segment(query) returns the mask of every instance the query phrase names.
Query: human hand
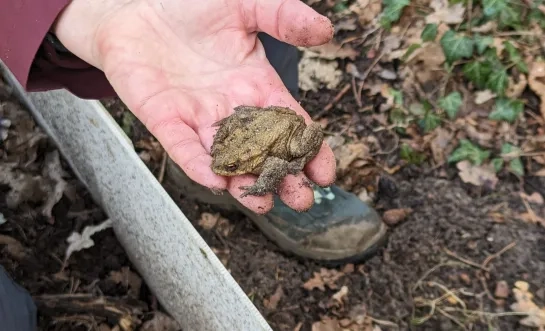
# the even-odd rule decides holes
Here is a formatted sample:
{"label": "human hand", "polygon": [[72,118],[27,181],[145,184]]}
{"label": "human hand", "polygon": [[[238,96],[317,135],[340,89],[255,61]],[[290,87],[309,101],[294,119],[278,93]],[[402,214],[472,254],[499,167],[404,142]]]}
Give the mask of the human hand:
{"label": "human hand", "polygon": [[[320,15],[299,0],[210,0],[206,1],[172,0],[155,1],[147,0],[72,0],[59,17],[54,27],[54,32],[67,49],[82,59],[103,71],[120,98],[158,140],[169,155],[194,182],[216,190],[227,190],[245,206],[259,214],[271,210],[273,203],[272,195],[240,197],[242,191],[239,187],[252,185],[257,177],[252,175],[224,177],[212,173],[210,151],[215,131],[211,124],[231,114],[237,105],[262,106],[278,105],[292,108],[310,123],[310,117],[290,94],[266,58],[264,50],[257,36],[257,32],[264,32],[277,39],[296,46],[312,46],[327,43],[333,36],[333,27],[327,18]],[[331,185],[335,177],[335,159],[330,148],[324,143],[319,153],[304,169],[304,174],[286,176],[279,188],[279,195],[283,202],[295,210],[306,210],[313,205],[313,190],[302,184],[306,176],[320,186]]]}

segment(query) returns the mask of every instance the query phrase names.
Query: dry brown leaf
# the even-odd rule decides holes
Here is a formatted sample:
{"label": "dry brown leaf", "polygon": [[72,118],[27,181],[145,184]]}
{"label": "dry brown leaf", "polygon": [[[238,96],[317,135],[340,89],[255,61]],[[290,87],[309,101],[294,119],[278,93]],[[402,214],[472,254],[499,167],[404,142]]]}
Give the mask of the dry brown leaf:
{"label": "dry brown leaf", "polygon": [[542,79],[545,78],[545,61],[536,61],[531,65],[530,72],[528,79],[528,84],[533,91],[537,94],[541,101],[540,106],[540,110],[543,118],[545,118],[545,84]]}
{"label": "dry brown leaf", "polygon": [[332,294],[332,299],[339,303],[339,304],[343,304],[343,298],[345,298],[348,294],[348,287],[346,286],[342,286],[340,290],[333,295]]}
{"label": "dry brown leaf", "polygon": [[349,31],[353,31],[357,29],[356,20],[355,18],[350,18],[339,21],[335,25],[335,30],[338,31],[344,30]]}
{"label": "dry brown leaf", "polygon": [[431,0],[430,6],[436,11],[431,14],[426,16],[426,24],[438,24],[442,23],[451,24],[458,24],[463,22],[465,12],[465,8],[463,4],[459,3],[449,6],[448,0]]}
{"label": "dry brown leaf", "polygon": [[21,260],[25,258],[27,254],[28,249],[23,246],[19,241],[12,237],[5,235],[0,234],[0,246],[1,246],[5,245],[6,247],[5,248],[9,255],[10,255],[17,260]]}
{"label": "dry brown leaf", "polygon": [[495,98],[497,96],[492,91],[487,89],[488,90],[479,91],[475,93],[475,98],[474,100],[475,104],[480,105],[485,103]]}
{"label": "dry brown leaf", "polygon": [[325,291],[325,285],[331,289],[337,289],[336,281],[341,278],[345,274],[342,272],[340,272],[334,269],[329,269],[321,268],[319,272],[313,272],[314,276],[309,280],[303,284],[303,288],[310,291],[316,288],[320,289],[321,291]]}
{"label": "dry brown leaf", "polygon": [[497,55],[497,56],[501,58],[502,56],[503,51],[505,48],[505,43],[504,45],[505,39],[497,37],[496,37],[494,38],[493,39],[493,45],[491,46],[495,47]]}
{"label": "dry brown leaf", "polygon": [[445,162],[447,156],[446,153],[447,148],[455,134],[443,128],[439,127],[434,132],[435,136],[430,142],[430,147],[434,161],[438,164]]}
{"label": "dry brown leaf", "polygon": [[509,287],[506,281],[498,281],[495,289],[494,296],[498,298],[502,298],[504,299],[508,297],[509,293]]}
{"label": "dry brown leaf", "polygon": [[322,45],[309,47],[304,49],[305,53],[308,53],[308,56],[315,57],[327,60],[343,59],[348,58],[354,60],[359,53],[348,45],[341,45],[333,41],[330,42]]}
{"label": "dry brown leaf", "polygon": [[200,218],[198,222],[198,225],[202,227],[202,228],[206,230],[210,230],[215,227],[218,222],[219,218],[221,217],[219,213],[213,214],[205,212],[206,213],[202,213]]}
{"label": "dry brown leaf", "polygon": [[528,316],[520,320],[520,324],[525,326],[532,327],[545,328],[545,308],[541,308],[536,305],[533,301],[533,294],[529,292],[529,284],[524,281],[516,281],[514,289],[513,287],[513,292],[516,302],[511,305],[511,309],[515,312],[524,313],[528,314]]}
{"label": "dry brown leaf", "polygon": [[397,209],[391,209],[387,211],[384,212],[383,217],[383,221],[388,225],[393,226],[397,224],[406,219],[406,217],[412,213],[412,209],[410,208],[401,208]]}
{"label": "dry brown leaf", "polygon": [[524,91],[528,83],[525,75],[521,73],[519,76],[518,80],[516,83],[514,80],[510,75],[508,78],[508,86],[506,91],[506,95],[510,98],[515,98],[515,99],[520,97]]}
{"label": "dry brown leaf", "polygon": [[154,314],[153,318],[143,323],[143,324],[139,329],[139,331],[182,331],[181,327],[174,319],[167,315],[157,311]]}
{"label": "dry brown leaf", "polygon": [[122,267],[120,271],[110,271],[109,279],[117,284],[121,284],[124,288],[128,289],[128,294],[133,298],[138,298],[140,294],[141,284],[142,286],[142,280],[139,275],[131,271],[129,267]]}
{"label": "dry brown leaf", "polygon": [[376,20],[379,16],[382,10],[382,0],[356,0],[353,4],[349,6],[349,10],[353,12],[358,16],[358,20],[361,26],[365,27]]}
{"label": "dry brown leaf", "polygon": [[544,168],[542,169],[541,169],[534,173],[533,175],[539,177],[545,177],[545,168]]}
{"label": "dry brown leaf", "polygon": [[312,91],[317,92],[319,87],[323,84],[327,89],[335,89],[342,79],[343,73],[342,71],[338,69],[338,65],[336,61],[326,61],[308,55],[308,52],[304,52],[299,62],[298,70],[299,72],[299,87],[304,91]]}
{"label": "dry brown leaf", "polygon": [[49,222],[53,222],[52,210],[54,207],[60,200],[67,191],[71,190],[66,181],[62,177],[64,171],[61,164],[58,150],[54,150],[53,152],[47,154],[45,157],[43,172],[43,177],[49,179],[51,184],[48,188],[48,193],[47,198],[42,207],[42,215],[48,218]]}
{"label": "dry brown leaf", "polygon": [[541,205],[544,203],[544,199],[542,195],[538,192],[534,192],[530,195],[525,194],[527,193],[521,192],[520,194],[521,198],[531,203],[538,204],[536,205]]}
{"label": "dry brown leaf", "polygon": [[326,317],[320,321],[316,322],[312,324],[311,331],[347,331],[340,325],[339,320]]}
{"label": "dry brown leaf", "polygon": [[459,171],[459,175],[462,180],[466,183],[472,184],[476,186],[484,186],[488,188],[494,188],[498,182],[498,179],[495,173],[492,165],[481,165],[479,166],[471,164],[471,162],[465,160],[457,163],[457,167]]}
{"label": "dry brown leaf", "polygon": [[277,307],[279,302],[283,296],[284,294],[282,287],[279,285],[276,290],[271,296],[269,299],[264,299],[263,303],[265,307],[266,308],[270,310],[276,310]]}
{"label": "dry brown leaf", "polygon": [[334,153],[335,157],[338,162],[337,168],[340,173],[346,170],[354,160],[359,159],[363,159],[369,156],[369,149],[366,144],[362,143],[349,143],[334,149]]}
{"label": "dry brown leaf", "polygon": [[497,22],[493,20],[490,21],[482,25],[474,27],[471,28],[472,32],[483,33],[487,33],[493,31],[495,31],[497,27]]}

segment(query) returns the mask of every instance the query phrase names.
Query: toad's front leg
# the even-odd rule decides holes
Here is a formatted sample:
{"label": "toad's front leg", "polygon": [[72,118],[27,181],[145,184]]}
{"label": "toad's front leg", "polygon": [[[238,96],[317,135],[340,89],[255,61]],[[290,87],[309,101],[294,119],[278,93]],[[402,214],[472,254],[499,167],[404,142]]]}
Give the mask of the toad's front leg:
{"label": "toad's front leg", "polygon": [[282,180],[288,173],[289,163],[282,159],[274,157],[270,157],[264,162],[263,169],[255,184],[251,186],[241,186],[240,189],[246,190],[240,197],[242,198],[249,195],[262,196],[268,193],[275,193],[279,184],[280,184]]}

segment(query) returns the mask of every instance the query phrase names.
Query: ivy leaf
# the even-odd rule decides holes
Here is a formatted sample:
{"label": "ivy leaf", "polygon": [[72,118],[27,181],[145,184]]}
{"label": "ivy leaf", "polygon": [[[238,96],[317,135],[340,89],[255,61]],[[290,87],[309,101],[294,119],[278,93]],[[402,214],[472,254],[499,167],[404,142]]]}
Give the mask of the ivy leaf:
{"label": "ivy leaf", "polygon": [[[509,162],[509,170],[513,172],[515,174],[519,176],[523,176],[524,174],[524,167],[522,163],[522,161],[519,156],[517,156],[512,158]],[[514,153],[512,154],[519,155],[517,154],[521,152],[521,149],[513,145],[508,143],[504,143],[502,146],[501,154],[504,155]]]}
{"label": "ivy leaf", "polygon": [[380,21],[382,26],[386,28],[390,27],[392,23],[396,22],[399,19],[404,8],[410,4],[410,0],[383,0],[384,9]]}
{"label": "ivy leaf", "polygon": [[403,95],[402,91],[401,91],[394,89],[391,88],[390,90],[390,94],[393,96],[394,104],[398,106],[403,106]]}
{"label": "ivy leaf", "polygon": [[507,70],[504,67],[503,69],[494,71],[490,74],[488,79],[486,85],[490,90],[498,94],[499,95],[503,95],[509,83]]}
{"label": "ivy leaf", "polygon": [[462,97],[460,93],[456,91],[451,93],[445,97],[441,98],[439,101],[439,106],[443,109],[444,109],[447,114],[449,118],[454,119],[456,116],[462,104]]}
{"label": "ivy leaf", "polygon": [[495,108],[489,115],[489,119],[497,121],[506,121],[510,123],[514,122],[520,113],[522,113],[524,109],[524,105],[522,101],[503,97],[497,99],[495,104]]}
{"label": "ivy leaf", "polygon": [[467,160],[471,161],[475,165],[480,165],[490,156],[490,152],[482,149],[475,145],[470,141],[466,139],[462,139],[460,142],[459,147],[453,151],[453,153],[449,156],[448,161],[449,163]]}
{"label": "ivy leaf", "polygon": [[516,66],[518,70],[524,73],[528,73],[528,68],[521,55],[517,48],[511,43],[509,41],[505,41],[504,43],[505,49],[507,52],[509,56],[510,61]]}
{"label": "ivy leaf", "polygon": [[509,28],[513,28],[517,30],[521,28],[521,14],[519,9],[513,6],[507,6],[499,13],[499,28],[502,29]]}
{"label": "ivy leaf", "polygon": [[419,44],[414,43],[410,45],[407,50],[401,58],[402,61],[406,61],[407,58],[415,51],[422,46]]}
{"label": "ivy leaf", "polygon": [[472,56],[474,51],[474,41],[470,38],[466,36],[461,36],[451,30],[445,32],[440,41],[442,48],[446,58],[447,62],[451,63],[457,60],[464,58],[468,58]]}
{"label": "ivy leaf", "polygon": [[491,160],[491,163],[496,173],[500,171],[503,167],[504,163],[504,160],[503,159],[498,157]]}
{"label": "ivy leaf", "polygon": [[433,130],[438,127],[441,123],[441,118],[436,114],[431,111],[427,111],[423,118],[418,123],[422,130],[426,133],[427,133]]}
{"label": "ivy leaf", "polygon": [[487,48],[491,45],[493,44],[493,38],[489,36],[482,36],[478,34],[474,35],[475,46],[478,54],[482,55]]}
{"label": "ivy leaf", "polygon": [[421,34],[421,38],[424,42],[428,41],[432,41],[435,40],[436,36],[437,36],[438,28],[437,24],[433,23],[429,24],[427,24],[424,28]]}
{"label": "ivy leaf", "polygon": [[414,150],[413,148],[406,144],[403,144],[400,148],[400,157],[404,160],[408,162],[410,164],[414,164],[418,165],[422,163],[426,158],[426,156],[424,153],[420,153]]}
{"label": "ivy leaf", "polygon": [[484,89],[489,76],[492,71],[490,64],[483,62],[476,61],[472,61],[465,64],[463,68],[463,72],[466,78],[473,82],[476,86],[476,87],[480,89]]}
{"label": "ivy leaf", "polygon": [[507,0],[483,0],[482,2],[483,10],[483,14],[488,17],[496,17],[502,10],[506,8],[507,4]]}

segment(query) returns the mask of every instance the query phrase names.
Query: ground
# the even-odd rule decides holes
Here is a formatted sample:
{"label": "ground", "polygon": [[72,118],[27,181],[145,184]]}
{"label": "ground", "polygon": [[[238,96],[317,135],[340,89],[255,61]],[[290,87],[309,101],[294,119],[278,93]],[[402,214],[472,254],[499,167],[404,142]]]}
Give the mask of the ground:
{"label": "ground", "polygon": [[[403,23],[411,13],[402,12],[398,22],[392,1],[368,1],[306,1],[332,18],[338,28],[333,46],[343,44],[349,48],[324,48],[302,53],[302,106],[323,125],[338,160],[338,184],[374,205],[390,226],[388,244],[374,257],[359,265],[345,265],[332,269],[286,256],[242,215],[181,198],[177,203],[275,330],[536,330],[545,326],[545,228],[543,138],[544,122],[539,113],[540,94],[530,86],[508,97],[508,107],[501,107],[501,88],[490,86],[479,89],[453,71],[446,77],[435,75],[442,70],[425,71],[435,64],[428,58],[412,64],[395,59],[379,61],[377,55],[387,46],[403,55],[424,27],[414,32]],[[125,330],[115,323],[130,320],[135,330],[177,330],[136,273],[110,227],[93,234],[93,246],[76,251],[64,262],[70,234],[82,232],[86,225],[103,223],[107,218],[30,117],[2,83],[0,95],[0,217],[1,266],[34,296],[40,310],[39,330]],[[153,173],[161,177],[164,151],[118,99],[103,100],[110,112],[132,139],[140,155]],[[457,22],[459,10],[451,8],[441,16],[441,1],[417,2],[404,10],[422,7],[433,14],[441,32],[441,23]],[[361,26],[382,11],[392,26],[391,30],[362,30]],[[525,72],[520,60],[513,60],[509,78],[522,73],[529,82],[533,71]],[[537,57],[520,44],[525,64],[536,65]],[[405,36],[394,46],[387,44],[398,32]],[[524,100],[525,113],[517,111],[516,101]],[[441,82],[439,93],[426,79]],[[500,122],[489,114],[500,109]],[[116,314],[105,308],[109,305],[120,309]],[[408,76],[409,71],[417,71],[421,78]],[[457,90],[464,104],[457,106]],[[508,156],[518,146],[524,151]],[[476,96],[490,99],[475,103]],[[53,194],[57,188],[65,193],[61,196]],[[92,300],[104,296],[104,303]],[[310,74],[317,64],[321,69]],[[320,77],[320,72],[334,77]]]}

